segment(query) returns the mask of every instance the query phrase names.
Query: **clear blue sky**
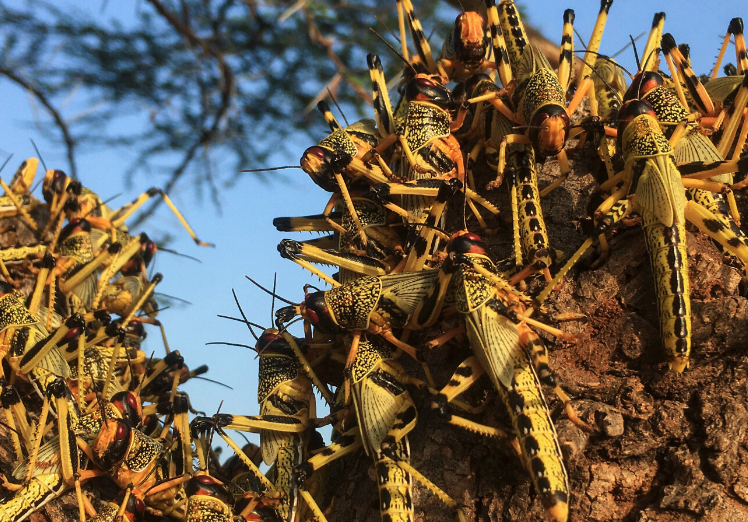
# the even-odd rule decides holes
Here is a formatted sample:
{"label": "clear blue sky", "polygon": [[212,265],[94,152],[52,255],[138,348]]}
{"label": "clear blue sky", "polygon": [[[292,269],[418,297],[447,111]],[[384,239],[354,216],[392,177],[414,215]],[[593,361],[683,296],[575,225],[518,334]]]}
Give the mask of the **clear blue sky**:
{"label": "clear blue sky", "polygon": [[[221,195],[223,215],[219,217],[211,203],[186,186],[170,195],[201,239],[217,244],[215,250],[196,247],[165,207],[149,219],[143,230],[154,236],[165,230],[177,238],[169,247],[201,259],[202,265],[163,253],[158,255],[156,269],[165,275],[157,290],[185,299],[195,304],[165,311],[158,317],[165,324],[171,348],[179,350],[192,368],[205,363],[211,367],[207,376],[233,386],[234,392],[202,381],[192,381],[183,386],[195,407],[213,413],[223,399],[222,412],[256,414],[257,363],[252,352],[240,348],[204,345],[211,341],[255,343],[244,326],[215,317],[219,314],[237,315],[230,289],[235,288],[249,319],[267,325],[270,321],[270,298],[245,279],[245,274],[271,287],[274,272],[279,272],[278,293],[294,301],[302,299],[304,283],[321,284],[299,267],[279,257],[275,247],[283,237],[306,238],[276,232],[271,223],[274,217],[320,213],[329,195],[321,191],[300,171],[286,171],[289,182],[264,184],[248,177]],[[665,31],[672,33],[678,43],[689,42],[696,73],[708,73],[731,17],[748,15],[748,3],[736,0],[713,3],[616,0],[613,6],[600,51],[612,54],[628,42],[628,37],[649,29],[655,11],[667,12]],[[15,155],[2,175],[7,181],[22,160],[35,154],[28,138],[34,138],[50,168],[66,168],[65,152],[59,144],[42,139],[38,126],[50,125],[48,115],[14,84],[0,78],[0,95],[2,99],[0,138],[0,161],[11,153]],[[77,158],[80,180],[104,199],[121,192],[125,193],[111,204],[118,206],[134,198],[140,191],[125,189],[124,171],[131,159],[124,152],[80,149]],[[531,22],[553,41],[560,41],[563,10],[571,6],[576,12],[575,27],[587,41],[600,5],[598,1],[573,2],[529,1],[524,3]],[[136,2],[109,2],[103,14],[99,14],[101,2],[67,2],[75,9],[81,9],[93,16],[115,18],[125,25],[132,20]],[[130,184],[142,190],[165,183],[170,169],[164,168],[163,173],[137,173]],[[302,151],[313,143],[289,143],[292,154],[271,159],[271,165],[297,164]],[[157,329],[150,331],[146,351],[164,354]],[[630,70],[636,70],[632,51],[628,51],[617,59]],[[68,119],[77,113],[70,107],[85,106],[85,100],[73,100],[69,108],[61,112]],[[730,47],[726,60],[734,62],[734,49]],[[394,1],[382,1],[383,7],[394,9]],[[320,140],[324,135],[324,126],[320,124]],[[145,1],[140,8],[149,9]],[[144,115],[133,115],[135,121]],[[44,176],[40,165],[38,176]],[[245,165],[254,169],[261,165]]]}

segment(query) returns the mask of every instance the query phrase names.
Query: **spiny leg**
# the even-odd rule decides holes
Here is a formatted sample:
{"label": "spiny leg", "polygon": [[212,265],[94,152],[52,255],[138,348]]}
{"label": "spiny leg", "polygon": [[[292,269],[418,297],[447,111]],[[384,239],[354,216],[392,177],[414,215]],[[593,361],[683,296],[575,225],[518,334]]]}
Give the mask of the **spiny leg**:
{"label": "spiny leg", "polygon": [[201,246],[214,246],[213,244],[204,242],[198,239],[195,233],[170,199],[163,190],[155,188],[151,188],[140,196],[114,213],[111,219],[111,224],[113,228],[120,228],[129,217],[139,208],[151,198],[157,195],[162,196],[163,200],[169,207],[186,230],[195,243]]}

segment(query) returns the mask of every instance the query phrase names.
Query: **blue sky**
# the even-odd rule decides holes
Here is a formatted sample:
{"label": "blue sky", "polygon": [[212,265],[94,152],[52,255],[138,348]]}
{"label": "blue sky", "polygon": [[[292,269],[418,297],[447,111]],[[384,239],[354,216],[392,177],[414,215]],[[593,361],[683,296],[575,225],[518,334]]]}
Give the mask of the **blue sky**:
{"label": "blue sky", "polygon": [[[210,365],[209,377],[234,387],[233,392],[202,381],[192,381],[183,386],[195,407],[213,413],[223,399],[222,412],[256,414],[257,363],[252,352],[236,347],[204,346],[209,341],[226,341],[255,344],[244,326],[215,317],[219,314],[237,315],[231,291],[234,287],[249,319],[267,325],[270,321],[270,298],[244,278],[245,274],[270,287],[274,272],[278,272],[278,293],[296,302],[302,298],[304,283],[321,284],[301,268],[279,257],[275,247],[283,237],[306,238],[279,233],[271,226],[273,217],[320,213],[328,198],[301,170],[287,172],[283,183],[262,183],[248,176],[221,195],[223,214],[219,216],[210,202],[199,198],[191,187],[183,186],[169,194],[201,239],[217,244],[215,250],[196,247],[173,216],[163,207],[141,228],[154,237],[167,230],[176,239],[169,247],[201,259],[202,265],[164,253],[158,254],[156,270],[164,274],[164,280],[157,290],[195,303],[162,312],[159,317],[166,327],[170,345],[181,352],[190,366]],[[708,73],[731,17],[748,15],[745,1],[705,2],[615,1],[602,42],[601,52],[612,54],[628,42],[628,37],[649,29],[654,12],[667,11],[666,32],[671,32],[678,43],[687,42],[691,45],[693,66],[697,73]],[[35,154],[29,139],[34,138],[49,168],[66,168],[65,150],[59,144],[43,139],[39,128],[50,125],[48,115],[14,84],[0,77],[1,114],[0,139],[0,160],[15,154],[2,176],[7,180],[24,159]],[[131,158],[123,151],[80,149],[77,158],[80,181],[105,199],[120,192],[124,194],[110,204],[115,207],[133,199],[141,191],[127,190],[123,174]],[[578,2],[524,1],[530,19],[551,41],[560,41],[563,10],[571,6],[576,12],[575,27],[587,41],[600,5],[598,1]],[[132,21],[136,2],[109,2],[101,15],[99,2],[60,2],[86,12],[126,24]],[[303,151],[313,143],[288,141],[285,145],[292,153],[272,158],[268,165],[296,165]],[[167,182],[168,167],[161,173],[136,173],[130,184],[143,190]],[[157,330],[150,330],[147,353],[164,354]],[[632,72],[636,66],[630,49],[617,59]],[[726,61],[734,61],[734,47],[729,47]],[[319,118],[319,138],[324,137],[324,126]],[[73,117],[75,110],[62,110],[64,117]],[[394,9],[394,2],[382,1],[383,7]],[[70,106],[85,105],[85,100],[73,100]],[[248,165],[244,168],[257,168],[262,165]],[[133,114],[134,123],[142,116]],[[41,165],[37,176],[43,176]]]}

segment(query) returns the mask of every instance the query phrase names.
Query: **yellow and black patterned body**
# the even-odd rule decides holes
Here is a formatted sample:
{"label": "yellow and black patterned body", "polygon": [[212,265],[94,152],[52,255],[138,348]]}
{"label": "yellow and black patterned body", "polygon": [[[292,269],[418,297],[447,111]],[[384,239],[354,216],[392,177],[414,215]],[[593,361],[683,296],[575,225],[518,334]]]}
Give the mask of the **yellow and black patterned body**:
{"label": "yellow and black patterned body", "polygon": [[231,495],[222,483],[208,475],[198,474],[189,480],[185,485],[185,491],[187,495],[187,505],[185,522],[232,522],[235,516],[232,509],[233,499]]}
{"label": "yellow and black patterned body", "polygon": [[[540,202],[540,194],[537,183],[536,160],[533,147],[521,143],[511,143],[506,146],[506,167],[503,176],[507,181],[513,213],[514,229],[515,260],[517,264],[532,264],[539,270],[550,267],[552,262],[549,240]],[[514,129],[514,124],[503,114],[494,108],[484,111],[484,145],[488,166],[496,170],[499,165],[499,149],[504,138],[517,133]],[[493,81],[482,79],[475,84],[475,88],[468,91],[472,97],[480,95],[492,89]]]}
{"label": "yellow and black patterned body", "polygon": [[[654,274],[660,319],[660,328],[670,367],[680,373],[687,367],[691,344],[691,313],[685,238],[685,190],[672,156],[672,150],[651,111],[637,116],[625,125],[621,138],[626,170],[630,175],[629,194],[633,194],[636,206],[642,215],[646,239]],[[633,101],[632,104],[640,104],[646,110],[643,102]]]}
{"label": "yellow and black patterned body", "polygon": [[[461,263],[458,259],[453,281],[457,309],[462,314],[471,348],[499,393],[510,415],[526,468],[530,473],[544,506],[556,520],[566,520],[568,512],[569,488],[568,479],[556,433],[541,389],[540,382],[527,353],[521,342],[518,326],[510,317],[523,312],[528,298],[508,285],[502,288],[478,273],[467,263]],[[499,274],[492,262],[485,254],[463,254],[470,258],[470,262],[478,264],[492,272]],[[539,366],[547,370],[547,364]]]}
{"label": "yellow and black patterned body", "polygon": [[536,52],[533,52],[532,67],[521,71],[522,76],[518,77],[519,86],[515,92],[514,102],[520,109],[525,122],[529,123],[533,121],[540,110],[548,106],[558,106],[565,114],[565,93],[556,75],[551,68],[547,60],[536,47],[530,47]]}
{"label": "yellow and black patterned body", "polygon": [[[314,395],[311,381],[302,370],[292,350],[286,350],[282,338],[270,345],[266,353],[260,355],[258,402],[260,406],[260,415],[267,418],[277,418],[278,422],[289,421],[306,425],[310,417],[315,415]],[[275,464],[275,488],[284,494],[277,507],[278,512],[284,521],[294,522],[298,516],[300,497],[297,487],[292,482],[292,470],[306,459],[307,433],[288,433],[272,430],[260,430],[260,444],[264,462],[269,465]],[[268,332],[278,334],[273,330],[267,330],[261,339],[269,338]]]}
{"label": "yellow and black patterned body", "polygon": [[[507,388],[511,384],[515,352],[520,351],[519,336],[516,325],[508,318],[500,314],[498,310],[508,310],[516,299],[516,294],[499,290],[493,282],[466,264],[458,264],[452,280],[457,310],[462,314],[471,348],[496,386],[500,384]],[[498,273],[493,263],[486,255],[466,254],[470,256],[472,262],[479,264],[491,272]]]}
{"label": "yellow and black patterned body", "polygon": [[[368,255],[377,259],[383,259],[393,254],[395,250],[402,247],[399,235],[391,228],[387,210],[378,203],[366,197],[352,197],[353,203],[362,226],[366,232],[368,240],[367,251]],[[357,233],[356,225],[347,209],[343,209],[341,220],[341,225],[348,233],[348,237],[356,241]],[[351,252],[357,249],[357,244],[352,244],[343,236],[339,236],[339,252]]]}
{"label": "yellow and black patterned body", "polygon": [[[416,408],[403,382],[406,375],[401,366],[391,358],[391,347],[376,337],[370,339],[364,334],[360,340],[356,357],[351,367],[351,388],[356,415],[364,449],[374,460],[380,497],[380,510],[383,521],[413,522],[413,505],[411,495],[412,477],[394,462],[383,456],[380,448],[385,439],[393,445],[399,460],[410,461],[407,434],[415,425],[417,418]],[[350,339],[345,344],[350,345]]]}
{"label": "yellow and black patterned body", "polygon": [[569,130],[569,117],[567,112],[565,90],[544,54],[536,45],[527,45],[524,50],[519,64],[517,64],[516,87],[511,94],[512,106],[517,107],[523,123],[529,126],[527,136],[539,155],[543,158],[559,154],[563,149]]}
{"label": "yellow and black patterned body", "polygon": [[[89,522],[118,522],[117,516],[121,508],[124,501],[124,493],[120,493],[114,500],[98,511],[97,515],[90,519]],[[145,510],[145,506],[142,500],[138,498],[134,495],[130,495],[127,503],[124,507],[124,511],[121,520],[124,522],[139,522],[143,520]]]}
{"label": "yellow and black patterned body", "polygon": [[[387,275],[376,277],[364,277],[324,292],[309,293],[300,307],[301,315],[326,334],[336,334],[344,330],[368,330],[375,315],[378,321],[384,320],[391,329],[403,327],[420,302],[425,298],[438,276],[439,271],[435,269]],[[375,329],[386,326],[380,322]]]}
{"label": "yellow and black patterned body", "polygon": [[519,11],[512,0],[504,0],[499,3],[498,8],[501,31],[505,41],[513,76],[516,78],[518,73],[517,68],[524,50],[528,46],[529,41],[520,17]]}
{"label": "yellow and black patterned body", "polygon": [[595,62],[594,69],[597,74],[592,75],[595,91],[595,95],[598,105],[598,116],[605,121],[614,121],[617,117],[618,111],[621,105],[623,97],[626,92],[627,88],[624,72],[620,67],[616,67],[615,63],[611,63],[611,59],[606,59],[602,57],[598,57]]}
{"label": "yellow and black patterned body", "polygon": [[[342,128],[332,118],[331,122],[332,132],[315,146],[306,150],[300,161],[301,168],[306,172],[319,187],[328,192],[338,192],[340,189],[335,177],[335,173],[343,172],[352,158],[360,158],[379,143],[374,120],[363,120],[354,123],[348,127]],[[323,112],[329,113],[329,107],[321,102],[320,106]]]}
{"label": "yellow and black patterned body", "polygon": [[341,286],[327,291],[324,298],[327,308],[331,313],[333,319],[338,326],[345,329],[360,329],[364,330],[368,328],[371,315],[377,308],[381,294],[381,281],[376,277],[365,277]]}
{"label": "yellow and black patterned body", "polygon": [[412,167],[405,158],[401,170],[401,177],[407,181],[448,175],[455,172],[456,166],[453,160],[445,153],[440,145],[441,140],[450,136],[450,128],[451,118],[448,111],[432,103],[419,101],[409,101],[403,134],[411,151],[418,160],[418,167]]}
{"label": "yellow and black patterned body", "polygon": [[519,231],[519,243],[522,249],[522,263],[534,265],[538,270],[550,267],[552,263],[550,244],[540,202],[540,195],[537,184],[536,163],[533,148],[521,144],[507,146],[507,175],[510,192],[512,199],[513,211],[516,205],[517,224]]}
{"label": "yellow and black patterned body", "polygon": [[[406,85],[407,114],[402,132],[402,138],[408,149],[401,159],[399,172],[400,177],[406,181],[434,178],[457,178],[464,183],[464,160],[459,143],[451,133],[451,128],[454,122],[448,109],[452,108],[453,101],[451,93],[447,88],[431,80],[428,75],[418,74]],[[427,215],[433,203],[433,197],[405,195],[402,202],[404,208],[418,217]]]}
{"label": "yellow and black patterned body", "polygon": [[[642,73],[643,83],[640,90],[646,90],[642,97],[651,104],[659,122],[664,128],[664,136],[669,137],[678,123],[686,119],[689,114],[672,91],[661,85],[663,79],[657,72]],[[677,165],[692,164],[717,164],[725,160],[710,139],[699,131],[697,124],[693,123],[688,125],[684,134],[673,147],[673,159]],[[736,236],[736,240],[745,243],[747,237],[733,219],[724,195],[701,189],[688,187],[686,191],[688,198],[708,209]],[[733,181],[732,172],[710,177],[710,181],[732,185]],[[719,242],[715,241],[718,248],[723,249]]]}
{"label": "yellow and black patterned body", "polygon": [[[91,225],[86,219],[72,221],[61,231],[60,254],[61,258],[57,262],[57,270],[59,277],[63,280],[69,279],[95,258],[92,241]],[[94,272],[87,277],[72,289],[69,296],[72,309],[76,313],[84,313],[90,310],[97,291],[98,275]]]}
{"label": "yellow and black patterned body", "polygon": [[520,351],[515,353],[510,386],[506,388],[497,383],[497,389],[511,417],[514,430],[520,446],[525,467],[531,475],[544,507],[557,521],[566,521],[568,514],[569,490],[568,477],[563,461],[562,453],[548,407],[542,392],[538,377],[526,354]]}
{"label": "yellow and black patterned body", "polygon": [[650,71],[637,73],[622,100],[626,101],[639,99],[645,100],[651,105],[661,125],[666,136],[670,135],[678,123],[687,119],[689,115],[688,111],[680,102],[676,94],[670,89],[666,88],[663,76],[656,72]]}
{"label": "yellow and black patterned body", "polygon": [[[21,292],[13,291],[0,296],[0,333],[3,337],[0,351],[3,355],[8,354],[11,367],[18,372],[31,375],[43,395],[47,386],[56,376],[67,378],[70,374],[69,366],[57,346],[49,346],[45,348],[42,341],[48,337],[49,333],[38,318],[31,314],[25,305],[25,297]],[[49,348],[46,353],[40,355],[40,350]],[[39,363],[33,362],[40,356]]]}
{"label": "yellow and black patterned body", "polygon": [[146,491],[163,478],[162,468],[158,466],[160,458],[166,451],[164,445],[160,442],[131,427],[127,421],[117,418],[109,418],[102,425],[91,447],[93,452],[94,462],[100,469],[107,472],[114,482],[121,488],[125,488],[131,485],[137,486],[141,491]]}
{"label": "yellow and black patterned body", "polygon": [[691,346],[691,316],[690,293],[685,228],[684,224],[675,224],[667,228],[650,212],[644,210],[641,217],[655,281],[662,338],[671,366],[676,370],[687,367]]}
{"label": "yellow and black patterned body", "polygon": [[62,475],[56,474],[46,474],[33,477],[29,483],[22,488],[8,495],[0,501],[0,522],[16,522],[24,519],[29,515],[37,511],[47,503],[61,494],[66,487]]}

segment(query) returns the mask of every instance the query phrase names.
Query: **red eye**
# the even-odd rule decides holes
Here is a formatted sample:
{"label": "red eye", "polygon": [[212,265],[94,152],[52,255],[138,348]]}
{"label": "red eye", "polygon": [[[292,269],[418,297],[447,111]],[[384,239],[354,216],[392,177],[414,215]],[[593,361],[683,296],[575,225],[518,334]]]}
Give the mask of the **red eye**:
{"label": "red eye", "polygon": [[420,78],[415,81],[417,82],[419,86],[429,88],[433,88],[437,86],[431,81],[427,79],[421,78]]}
{"label": "red eye", "polygon": [[208,485],[216,484],[217,482],[211,477],[207,475],[200,475],[195,477],[197,481],[199,481],[201,484]]}
{"label": "red eye", "polygon": [[74,339],[78,336],[80,332],[80,328],[76,327],[71,329],[70,329],[66,335],[63,338],[67,340]]}
{"label": "red eye", "polygon": [[468,233],[463,236],[463,237],[475,241],[482,241],[482,239],[477,234],[473,233]]}
{"label": "red eye", "polygon": [[321,148],[317,147],[311,147],[305,151],[305,155],[309,154],[317,157],[321,159],[325,159],[325,153]]}
{"label": "red eye", "polygon": [[308,308],[307,307],[306,312],[308,319],[311,324],[315,325],[319,323],[319,319],[317,313],[313,310]]}
{"label": "red eye", "polygon": [[119,424],[118,422],[117,428],[115,434],[115,439],[117,440],[121,440],[125,438],[128,434],[129,433],[129,429],[126,424],[120,422]]}
{"label": "red eye", "polygon": [[145,506],[144,501],[136,497],[135,502],[135,506],[138,513],[143,514],[145,510]]}
{"label": "red eye", "polygon": [[131,392],[127,394],[127,399],[126,397],[127,402],[130,406],[131,407],[136,410],[138,409],[138,404],[137,397]]}

